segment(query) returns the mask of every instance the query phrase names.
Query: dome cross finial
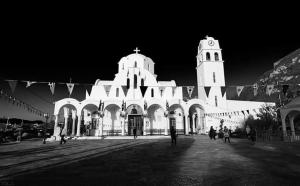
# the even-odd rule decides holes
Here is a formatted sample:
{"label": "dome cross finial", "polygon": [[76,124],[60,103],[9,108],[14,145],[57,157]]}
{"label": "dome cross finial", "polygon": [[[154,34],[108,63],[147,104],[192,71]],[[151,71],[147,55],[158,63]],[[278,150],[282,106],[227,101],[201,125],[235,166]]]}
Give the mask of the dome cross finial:
{"label": "dome cross finial", "polygon": [[137,52],[141,52],[140,51],[137,46],[134,51],[137,55],[139,53]]}

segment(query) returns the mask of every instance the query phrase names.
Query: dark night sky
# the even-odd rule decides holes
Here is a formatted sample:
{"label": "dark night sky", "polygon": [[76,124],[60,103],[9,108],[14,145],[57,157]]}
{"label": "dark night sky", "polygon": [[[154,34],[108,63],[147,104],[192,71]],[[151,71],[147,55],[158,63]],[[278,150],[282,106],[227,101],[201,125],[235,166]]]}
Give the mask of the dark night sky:
{"label": "dark night sky", "polygon": [[274,62],[300,47],[299,30],[297,26],[299,16],[293,5],[280,5],[276,8],[267,6],[245,6],[228,8],[212,6],[209,8],[204,6],[191,8],[179,4],[175,7],[164,6],[159,8],[155,6],[142,6],[132,9],[124,7],[122,9],[112,8],[104,13],[105,6],[97,11],[93,10],[78,11],[81,9],[53,11],[28,11],[23,14],[11,12],[4,17],[2,24],[2,53],[0,73],[0,77],[10,79],[46,81],[56,81],[67,82],[71,76],[73,82],[94,83],[96,79],[112,80],[118,69],[117,63],[122,57],[132,53],[135,47],[141,48],[141,53],[151,58],[155,63],[155,71],[158,76],[158,80],[175,80],[178,86],[183,85],[196,85],[196,58],[199,41],[207,35],[219,40],[223,56],[224,62],[226,85],[232,85],[247,84],[252,83],[264,72],[272,68]]}

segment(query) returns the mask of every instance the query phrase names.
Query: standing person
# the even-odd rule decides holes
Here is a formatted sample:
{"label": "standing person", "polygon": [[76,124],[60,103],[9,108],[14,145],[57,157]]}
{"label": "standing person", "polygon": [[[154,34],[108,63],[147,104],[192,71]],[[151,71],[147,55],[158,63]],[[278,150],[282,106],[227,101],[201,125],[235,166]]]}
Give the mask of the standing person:
{"label": "standing person", "polygon": [[65,145],[66,141],[64,138],[66,134],[66,129],[64,129],[64,125],[61,125],[60,136],[61,137],[60,144],[64,143]]}
{"label": "standing person", "polygon": [[171,129],[170,134],[171,132],[171,142],[173,145],[173,141],[176,146],[176,131],[174,127],[172,125]]}
{"label": "standing person", "polygon": [[138,138],[137,137],[137,130],[135,126],[133,130],[134,139]]}
{"label": "standing person", "polygon": [[21,142],[22,133],[21,128],[18,128],[18,131],[17,142]]}
{"label": "standing person", "polygon": [[215,138],[216,134],[214,129],[212,125],[209,132],[209,136],[211,140],[214,139],[215,141]]}
{"label": "standing person", "polygon": [[251,129],[250,129],[249,125],[247,125],[246,130],[247,137],[250,141],[250,136],[251,138],[250,133]]}
{"label": "standing person", "polygon": [[228,128],[225,126],[224,129],[224,139],[226,144],[226,141],[227,139],[230,144],[230,136]]}
{"label": "standing person", "polygon": [[256,139],[256,129],[251,127],[250,133],[250,137],[252,142],[255,143]]}

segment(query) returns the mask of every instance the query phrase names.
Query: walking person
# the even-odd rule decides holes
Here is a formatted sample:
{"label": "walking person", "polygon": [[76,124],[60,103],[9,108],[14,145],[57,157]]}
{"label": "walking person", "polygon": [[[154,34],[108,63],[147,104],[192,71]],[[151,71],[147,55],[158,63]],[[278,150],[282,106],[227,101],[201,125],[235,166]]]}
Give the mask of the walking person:
{"label": "walking person", "polygon": [[60,139],[60,144],[64,143],[65,145],[66,141],[64,138],[66,134],[66,129],[64,129],[64,125],[61,125],[60,133],[61,141]]}
{"label": "walking person", "polygon": [[229,144],[230,142],[230,134],[228,129],[225,125],[224,130],[224,136],[225,144],[228,139]]}
{"label": "walking person", "polygon": [[17,142],[21,142],[22,133],[21,128],[18,128],[17,141]]}
{"label": "walking person", "polygon": [[133,130],[134,139],[138,138],[137,137],[137,130],[135,126]]}
{"label": "walking person", "polygon": [[172,125],[171,129],[170,134],[171,132],[171,142],[173,145],[173,141],[176,146],[176,139],[177,135],[176,137],[176,131],[174,127]]}
{"label": "walking person", "polygon": [[212,141],[212,139],[216,140],[215,135],[216,137],[216,132],[213,127],[212,125],[209,132],[209,136]]}

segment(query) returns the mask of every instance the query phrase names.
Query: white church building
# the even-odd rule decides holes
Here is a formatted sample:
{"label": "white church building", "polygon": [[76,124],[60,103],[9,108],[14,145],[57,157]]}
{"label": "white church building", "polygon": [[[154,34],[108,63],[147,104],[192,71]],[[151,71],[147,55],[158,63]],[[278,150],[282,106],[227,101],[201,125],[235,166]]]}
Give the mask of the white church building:
{"label": "white church building", "polygon": [[[227,112],[248,109],[250,112],[254,109],[260,108],[265,103],[259,102],[226,100],[226,93],[222,95],[221,87],[225,87],[224,66],[221,50],[218,40],[207,36],[205,39],[201,40],[198,49],[196,68],[197,72],[197,95],[188,99],[184,99],[184,92],[187,88],[192,95],[193,87],[177,86],[175,80],[165,81],[159,81],[154,69],[155,64],[149,57],[143,56],[137,48],[133,53],[124,57],[118,62],[118,72],[112,81],[98,79],[93,86],[90,94],[86,92],[86,98],[82,101],[71,98],[66,98],[55,102],[54,114],[55,118],[54,136],[59,137],[61,123],[69,136],[80,136],[84,135],[91,136],[116,135],[132,135],[133,128],[137,128],[137,135],[169,135],[171,126],[175,127],[177,134],[205,133],[209,130],[210,126],[214,126],[215,130],[220,124],[220,118],[208,117],[206,113],[214,113]],[[238,126],[238,123],[244,122],[245,116],[235,116],[225,120],[224,125],[233,129]],[[204,87],[211,87],[208,94]]]}

